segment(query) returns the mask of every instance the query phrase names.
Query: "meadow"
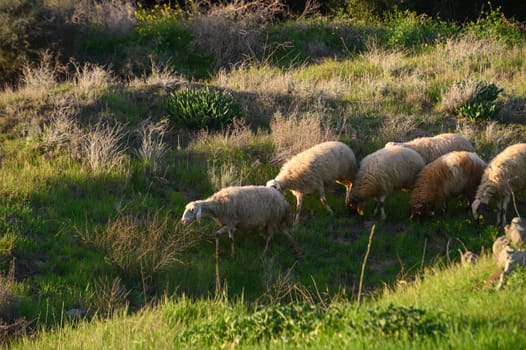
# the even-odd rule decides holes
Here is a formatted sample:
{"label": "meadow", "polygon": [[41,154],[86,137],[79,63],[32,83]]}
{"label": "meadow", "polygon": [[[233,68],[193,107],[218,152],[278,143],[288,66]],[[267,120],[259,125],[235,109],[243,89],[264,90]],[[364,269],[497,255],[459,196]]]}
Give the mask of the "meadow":
{"label": "meadow", "polygon": [[[221,286],[215,286],[215,222],[183,227],[179,221],[186,204],[230,185],[265,184],[293,154],[325,140],[340,140],[351,147],[359,160],[389,142],[458,131],[469,139],[486,162],[509,145],[526,140],[526,42],[521,25],[493,10],[482,13],[478,20],[461,25],[397,10],[382,18],[326,18],[314,15],[287,17],[279,2],[253,2],[185,10],[163,6],[146,9],[127,2],[107,1],[95,4],[45,0],[45,9],[65,20],[56,28],[67,29],[59,50],[40,49],[36,59],[11,68],[19,74],[16,83],[5,83],[0,96],[0,341],[11,348],[135,348],[405,348],[512,348],[524,344],[526,271],[516,270],[502,291],[493,289],[497,268],[491,257],[492,240],[504,233],[491,212],[482,223],[474,220],[464,198],[451,198],[448,211],[420,221],[410,221],[409,192],[397,192],[386,198],[386,221],[372,215],[373,201],[367,203],[364,217],[353,215],[344,205],[344,187],[334,184],[327,197],[336,214],[330,217],[316,195],[307,196],[295,236],[304,253],[299,260],[285,236],[277,233],[267,253],[263,255],[264,239],[251,232],[236,233],[236,255],[231,258],[228,237],[221,238]],[[508,221],[526,209],[523,193],[517,193],[508,211]],[[460,266],[459,251],[467,249],[481,255],[473,266]]]}

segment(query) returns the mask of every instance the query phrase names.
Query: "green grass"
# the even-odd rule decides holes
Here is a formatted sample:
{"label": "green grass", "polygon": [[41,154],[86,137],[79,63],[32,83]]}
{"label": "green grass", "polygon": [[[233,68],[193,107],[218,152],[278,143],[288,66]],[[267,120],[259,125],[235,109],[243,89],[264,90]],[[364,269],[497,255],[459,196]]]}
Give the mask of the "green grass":
{"label": "green grass", "polygon": [[[13,348],[227,348],[439,348],[511,348],[524,343],[524,272],[519,271],[501,292],[485,285],[496,267],[487,253],[502,228],[493,226],[494,212],[485,223],[476,223],[462,202],[452,198],[448,211],[418,222],[409,220],[409,192],[395,192],[386,199],[386,221],[372,216],[373,200],[366,203],[366,216],[351,215],[345,207],[343,187],[335,185],[328,190],[328,200],[336,214],[330,216],[315,193],[305,198],[300,223],[293,231],[304,253],[300,260],[285,236],[277,232],[267,253],[263,255],[264,239],[252,232],[236,232],[236,255],[231,257],[228,237],[220,237],[220,271],[223,290],[215,295],[215,222],[209,221],[184,228],[177,224],[186,204],[230,184],[262,184],[275,176],[281,165],[274,161],[278,135],[292,143],[309,142],[324,130],[269,130],[271,118],[279,113],[285,118],[319,118],[335,137],[351,145],[359,160],[391,140],[458,130],[468,135],[478,151],[487,161],[509,143],[521,142],[526,134],[522,104],[525,78],[523,37],[502,43],[502,36],[479,39],[461,33],[448,39],[453,27],[409,14],[367,27],[319,19],[276,23],[263,30],[269,45],[249,60],[215,72],[211,58],[194,51],[189,23],[176,16],[149,23],[145,16],[142,29],[119,38],[88,36],[87,56],[92,56],[94,65],[117,60],[115,75],[98,82],[82,90],[79,76],[45,90],[38,84],[0,93],[0,270],[6,277],[11,263],[16,268],[8,295],[0,303],[15,312],[2,322],[28,321],[26,337],[12,335]],[[163,140],[167,150],[154,172],[137,157],[138,129],[145,122],[166,120],[165,97],[176,90],[205,85],[231,92],[247,111],[246,117],[219,131],[190,131],[170,123]],[[495,123],[466,121],[441,109],[442,100],[452,83],[467,77],[494,82],[505,89],[499,101],[504,106]],[[90,167],[85,141],[96,121],[123,123],[123,160],[112,170]],[[155,242],[156,227],[162,230],[157,252],[182,236],[198,240],[157,268],[141,264],[153,259],[145,244]],[[462,268],[457,262],[462,245],[483,256],[477,265]],[[44,144],[41,131],[52,124],[61,138],[56,143]],[[359,277],[373,224],[375,230],[362,282]],[[84,318],[78,322],[65,315],[71,309],[83,310]],[[154,72],[146,53],[156,62],[166,62],[166,70]],[[67,122],[51,124],[51,115],[64,115]],[[517,194],[519,213],[526,209],[522,193]],[[357,304],[360,281],[364,297],[362,305]],[[121,70],[135,61],[142,69]],[[286,197],[294,208],[296,199],[288,192]],[[75,133],[66,126],[76,125]]]}

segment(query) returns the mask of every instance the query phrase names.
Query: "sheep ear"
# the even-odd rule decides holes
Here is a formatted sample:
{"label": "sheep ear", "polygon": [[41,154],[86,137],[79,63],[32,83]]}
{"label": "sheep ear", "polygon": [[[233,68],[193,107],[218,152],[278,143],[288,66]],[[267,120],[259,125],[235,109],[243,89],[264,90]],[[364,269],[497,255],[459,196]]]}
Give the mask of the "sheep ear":
{"label": "sheep ear", "polygon": [[196,209],[197,210],[196,215],[196,219],[199,224],[201,223],[202,217],[202,208],[201,206],[197,206]]}

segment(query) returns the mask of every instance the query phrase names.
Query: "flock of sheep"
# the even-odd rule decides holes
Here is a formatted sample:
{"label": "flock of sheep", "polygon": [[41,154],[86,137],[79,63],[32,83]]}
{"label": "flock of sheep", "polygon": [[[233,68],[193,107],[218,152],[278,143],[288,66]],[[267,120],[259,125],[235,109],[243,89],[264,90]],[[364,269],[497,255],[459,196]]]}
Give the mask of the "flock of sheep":
{"label": "flock of sheep", "polygon": [[[446,133],[431,137],[421,137],[405,143],[389,142],[382,148],[364,157],[358,165],[353,151],[345,143],[334,141],[321,143],[294,156],[284,164],[275,178],[267,182],[266,186],[235,186],[222,189],[206,199],[194,201],[187,204],[181,220],[184,226],[195,221],[199,222],[206,217],[214,219],[221,227],[216,233],[216,252],[219,245],[219,235],[228,232],[231,242],[231,250],[234,255],[234,230],[239,229],[258,230],[266,235],[266,250],[274,232],[281,231],[287,236],[299,254],[299,248],[288,228],[298,224],[304,195],[318,192],[322,203],[332,216],[333,212],[327,201],[324,187],[335,182],[346,187],[345,205],[360,215],[364,215],[364,203],[370,199],[376,199],[375,216],[379,210],[383,220],[386,216],[383,204],[387,196],[394,191],[403,189],[410,190],[411,218],[430,214],[435,203],[445,204],[450,197],[464,194],[470,199],[472,212],[475,219],[481,219],[491,199],[495,200],[498,210],[497,225],[506,225],[506,211],[513,193],[526,188],[526,143],[520,143],[509,146],[487,164],[475,153],[472,145],[463,135],[452,133]],[[283,193],[290,190],[296,199],[295,216]]]}

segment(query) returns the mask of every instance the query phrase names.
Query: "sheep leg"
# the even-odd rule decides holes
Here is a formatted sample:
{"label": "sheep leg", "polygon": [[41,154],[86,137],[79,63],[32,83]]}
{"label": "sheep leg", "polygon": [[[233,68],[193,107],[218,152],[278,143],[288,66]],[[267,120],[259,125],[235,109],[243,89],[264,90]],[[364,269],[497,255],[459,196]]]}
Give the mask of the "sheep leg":
{"label": "sheep leg", "polygon": [[215,286],[215,292],[216,296],[219,295],[220,289],[221,289],[220,282],[219,263],[219,238],[220,234],[216,231],[216,243],[215,262],[215,273],[216,277]]}
{"label": "sheep leg", "polygon": [[273,237],[273,234],[274,228],[272,228],[269,224],[266,228],[266,234],[267,232],[266,238],[266,242],[263,254],[266,254],[268,248],[271,241]]}
{"label": "sheep leg", "polygon": [[334,215],[334,213],[330,206],[329,205],[327,200],[326,197],[323,184],[321,182],[319,189],[320,196],[320,200],[324,207],[329,211],[330,215]]}
{"label": "sheep leg", "polygon": [[381,196],[377,201],[375,208],[373,212],[373,215],[376,216],[378,212],[379,209],[381,214],[381,219],[384,220],[386,219],[386,216],[384,208],[385,196]]}
{"label": "sheep leg", "polygon": [[506,220],[507,212],[507,206],[508,206],[511,199],[511,195],[507,194],[502,200],[500,203],[499,214],[497,225],[502,224],[500,225],[505,226],[506,224],[507,218]]}
{"label": "sheep leg", "polygon": [[303,202],[303,194],[299,192],[293,191],[292,192],[293,194],[296,198],[297,204],[296,208],[296,212],[294,222],[294,226],[296,226],[299,222],[299,218]]}
{"label": "sheep leg", "polygon": [[234,236],[233,234],[234,228],[233,228],[229,226],[224,226],[216,232],[216,244],[218,247],[219,243],[219,236],[227,232],[231,242],[231,256],[234,256],[235,254],[234,241]]}
{"label": "sheep leg", "polygon": [[293,247],[296,252],[297,257],[301,257],[302,255],[301,249],[300,248],[298,244],[294,238],[286,228],[282,229],[283,234],[287,237],[293,246]]}
{"label": "sheep leg", "polygon": [[352,187],[352,182],[348,180],[344,179],[337,179],[336,181],[337,183],[342,185],[345,186],[346,190],[345,199],[345,205],[348,206],[349,206],[350,202],[350,194]]}

